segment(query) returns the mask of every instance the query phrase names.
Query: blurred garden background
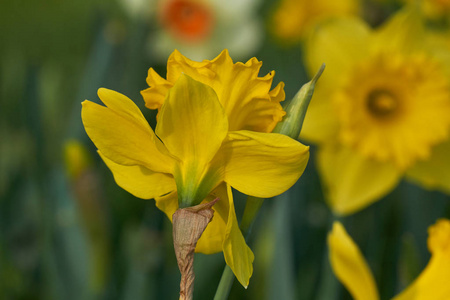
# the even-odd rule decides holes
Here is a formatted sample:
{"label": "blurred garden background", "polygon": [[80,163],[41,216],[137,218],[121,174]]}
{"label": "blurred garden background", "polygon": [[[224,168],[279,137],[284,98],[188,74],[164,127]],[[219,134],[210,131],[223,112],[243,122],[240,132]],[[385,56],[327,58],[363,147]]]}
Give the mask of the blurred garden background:
{"label": "blurred garden background", "polygon": [[[245,62],[253,56],[263,62],[260,77],[275,69],[274,86],[282,80],[288,101],[315,74],[307,66],[307,47],[313,30],[322,22],[343,16],[360,19],[376,29],[403,8],[407,1],[373,0],[369,1],[235,0],[229,1],[159,0],[86,0],[72,1],[60,0],[16,1],[1,2],[0,18],[0,299],[178,299],[180,276],[174,253],[170,220],[156,208],[154,200],[138,199],[119,187],[85,132],[81,119],[81,102],[87,99],[99,103],[97,88],[104,87],[115,90],[133,99],[154,129],[157,111],[146,109],[140,91],[149,88],[145,80],[150,66],[165,78],[167,59],[174,49],[194,60],[212,59],[227,47],[234,62]],[[254,272],[247,290],[235,281],[229,299],[351,299],[350,294],[333,274],[328,257],[327,235],[334,221],[339,219],[360,248],[372,271],[382,300],[392,298],[412,282],[426,266],[430,256],[427,246],[427,228],[441,218],[450,218],[450,152],[443,150],[440,160],[433,165],[444,184],[419,184],[407,176],[398,179],[389,191],[380,194],[368,205],[345,215],[336,214],[328,203],[328,188],[321,177],[317,161],[318,145],[306,139],[302,143],[311,146],[311,156],[305,173],[289,191],[265,202],[253,226],[248,242],[255,255]],[[196,254],[195,267],[196,275],[194,299],[213,299],[225,264],[222,252],[212,255]],[[450,3],[429,0],[423,3],[423,22],[430,35],[438,35],[442,57],[450,57]],[[238,219],[243,213],[246,196],[235,192],[235,203]],[[446,114],[446,135],[436,145],[448,139],[450,115]],[[340,74],[327,65],[324,74]],[[336,168],[345,168],[346,161],[335,161]],[[331,47],[317,49],[318,54],[335,50]],[[196,21],[189,26],[189,17]]]}

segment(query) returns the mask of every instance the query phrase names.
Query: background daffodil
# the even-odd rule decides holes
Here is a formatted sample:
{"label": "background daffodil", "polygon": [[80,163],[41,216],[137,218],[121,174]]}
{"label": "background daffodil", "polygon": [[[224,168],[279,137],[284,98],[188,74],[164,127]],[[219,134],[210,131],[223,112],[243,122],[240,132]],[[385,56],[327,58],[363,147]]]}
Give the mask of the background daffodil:
{"label": "background daffodil", "polygon": [[450,192],[450,158],[444,153],[450,153],[450,91],[449,84],[450,64],[445,51],[428,42],[418,9],[406,8],[377,30],[372,30],[360,20],[344,18],[327,21],[320,25],[309,40],[306,51],[306,58],[309,69],[313,71],[324,61],[327,65],[327,71],[317,86],[315,96],[307,113],[302,133],[304,138],[319,144],[318,164],[331,206],[336,213],[347,214],[360,210],[390,192],[404,175],[430,188]]}
{"label": "background daffodil", "polygon": [[82,117],[86,131],[99,150],[100,155],[111,170],[118,185],[138,197],[146,199],[155,198],[157,206],[171,218],[176,209],[198,204],[206,198],[217,197],[221,198],[213,208],[217,213],[197,244],[196,252],[209,253],[223,251],[226,262],[231,268],[242,285],[247,286],[252,272],[253,254],[246,244],[237,223],[230,186],[248,195],[267,198],[282,193],[295,183],[305,168],[308,158],[308,148],[300,143],[281,134],[261,133],[242,130],[238,131],[229,131],[228,119],[215,91],[210,87],[185,75],[181,75],[170,90],[161,108],[155,132],[151,128],[135,104],[127,97],[111,90],[100,89],[98,95],[106,107],[87,101],[83,102]]}
{"label": "background daffodil", "polygon": [[224,48],[228,48],[235,57],[249,57],[261,46],[264,35],[262,24],[257,13],[262,1],[258,0],[248,0],[244,1],[236,0],[231,1],[209,0],[124,0],[119,1],[131,17],[136,17],[150,24],[150,32],[148,36],[148,52],[152,58],[163,62],[174,49],[178,49],[194,60],[200,61],[206,58],[211,58]]}
{"label": "background daffodil", "polygon": [[295,44],[301,41],[316,24],[325,19],[336,16],[342,16],[357,15],[359,8],[359,1],[351,0],[337,1],[333,2],[321,0],[312,1],[298,0],[279,0],[271,20],[270,26],[270,30],[279,41],[286,44]]}
{"label": "background daffodil", "polygon": [[[402,292],[393,299],[398,300],[425,300],[429,299],[438,300],[450,299],[450,288],[447,281],[450,277],[450,220],[446,219],[441,219],[428,228],[428,248],[432,255],[426,267],[415,281]],[[339,280],[344,284],[355,300],[377,300],[379,297],[374,278],[367,263],[361,253],[358,247],[346,231],[340,222],[335,222],[333,228],[328,237],[329,250],[330,261],[334,272]]]}

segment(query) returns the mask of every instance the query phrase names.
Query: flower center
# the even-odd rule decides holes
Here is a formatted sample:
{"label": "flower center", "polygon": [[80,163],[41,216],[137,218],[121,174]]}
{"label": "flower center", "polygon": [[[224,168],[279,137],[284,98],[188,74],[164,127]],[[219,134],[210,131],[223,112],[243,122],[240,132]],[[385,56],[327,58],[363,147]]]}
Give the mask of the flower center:
{"label": "flower center", "polygon": [[367,97],[367,108],[372,115],[377,118],[382,118],[390,116],[396,112],[399,103],[397,99],[390,91],[386,90],[377,90],[377,89],[370,92]]}
{"label": "flower center", "polygon": [[210,7],[201,2],[185,0],[174,0],[169,2],[163,7],[161,17],[163,25],[177,37],[186,41],[197,42],[207,37],[212,32],[214,21],[213,13]]}
{"label": "flower center", "polygon": [[380,54],[369,58],[353,68],[342,88],[336,95],[334,99],[340,122],[340,138],[342,143],[356,150],[366,157],[377,160],[392,163],[401,169],[405,169],[419,159],[425,159],[429,156],[432,147],[448,138],[450,127],[450,96],[448,80],[442,72],[438,63],[423,55]]}

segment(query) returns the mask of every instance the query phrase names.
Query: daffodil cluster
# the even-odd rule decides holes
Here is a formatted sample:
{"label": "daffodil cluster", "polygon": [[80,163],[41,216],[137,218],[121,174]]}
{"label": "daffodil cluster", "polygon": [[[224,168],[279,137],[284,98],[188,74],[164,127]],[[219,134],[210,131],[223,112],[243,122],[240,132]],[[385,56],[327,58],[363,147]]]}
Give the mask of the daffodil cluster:
{"label": "daffodil cluster", "polygon": [[86,131],[98,149],[99,154],[112,172],[118,185],[139,198],[148,199],[154,198],[157,206],[170,218],[179,207],[189,207],[217,198],[221,199],[213,206],[215,215],[198,242],[196,251],[204,253],[223,252],[226,261],[242,285],[247,286],[252,272],[253,253],[247,245],[238,225],[235,213],[231,187],[245,194],[265,198],[273,197],[285,191],[297,181],[305,168],[309,153],[307,147],[286,136],[270,132],[284,114],[279,103],[284,97],[282,83],[270,91],[274,72],[262,77],[258,77],[260,62],[253,58],[245,64],[241,63],[234,64],[225,50],[216,59],[199,63],[189,60],[175,50],[168,62],[167,80],[161,77],[151,68],[147,80],[150,87],[142,92],[147,107],[159,110],[156,128],[154,132],[139,109],[132,100],[117,92],[103,88],[97,93],[105,106],[89,101],[83,102],[82,117]]}

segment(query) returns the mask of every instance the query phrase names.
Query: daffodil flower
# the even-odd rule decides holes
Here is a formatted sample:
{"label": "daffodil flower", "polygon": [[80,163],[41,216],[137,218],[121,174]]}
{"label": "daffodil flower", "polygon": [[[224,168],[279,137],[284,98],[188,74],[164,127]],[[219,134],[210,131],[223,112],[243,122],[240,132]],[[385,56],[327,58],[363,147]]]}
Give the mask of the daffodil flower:
{"label": "daffodil flower", "polygon": [[272,16],[270,29],[274,36],[281,42],[285,44],[295,44],[301,41],[308,35],[310,30],[318,23],[330,17],[357,15],[359,8],[359,2],[355,0],[332,1],[322,0],[311,1],[305,0],[279,0]]}
{"label": "daffodil flower", "polygon": [[306,58],[309,69],[313,72],[324,61],[328,70],[317,85],[314,98],[308,110],[302,132],[302,137],[319,145],[318,165],[326,190],[329,202],[334,211],[339,214],[353,213],[367,206],[390,192],[404,175],[428,188],[438,189],[450,193],[450,72],[450,63],[447,50],[436,47],[437,43],[431,44],[422,25],[419,11],[415,8],[406,8],[377,30],[372,30],[360,20],[347,18],[334,19],[321,24],[307,43]]}
{"label": "daffodil flower", "polygon": [[[450,287],[448,283],[450,276],[450,220],[446,219],[439,219],[437,223],[429,228],[428,247],[432,255],[428,264],[416,280],[402,292],[392,299],[397,300],[425,300],[429,299],[438,300],[443,300],[450,299]],[[340,222],[335,222],[332,230],[328,237],[329,251],[331,265],[336,276],[348,290],[355,300],[378,300],[379,296],[375,281],[368,265],[361,253],[358,247],[346,231]]]}
{"label": "daffodil flower", "polygon": [[[234,208],[231,186],[245,194],[266,198],[275,196],[285,191],[295,183],[305,168],[308,158],[308,147],[282,134],[253,132],[245,130],[230,131],[230,121],[214,89],[184,74],[179,76],[170,88],[160,109],[155,133],[151,128],[138,108],[130,99],[123,95],[107,89],[100,89],[98,95],[106,107],[87,101],[83,101],[82,118],[86,131],[98,149],[100,155],[112,172],[118,185],[137,197],[147,199],[155,198],[157,207],[171,217],[178,208],[192,206],[217,197],[221,199],[212,207],[216,213],[197,244],[196,252],[213,253],[223,251],[225,260],[243,286],[247,286],[252,272],[253,253],[246,244],[238,225]],[[228,86],[229,90],[234,90],[233,86]]]}
{"label": "daffodil flower", "polygon": [[205,58],[211,58],[226,47],[231,51],[235,57],[248,57],[260,47],[264,36],[263,27],[257,13],[262,0],[231,0],[227,1],[213,0],[121,0],[120,2],[131,17],[145,18],[146,22],[153,21],[148,39],[148,46],[153,60],[165,61],[168,55],[177,49],[194,60],[201,60]]}

